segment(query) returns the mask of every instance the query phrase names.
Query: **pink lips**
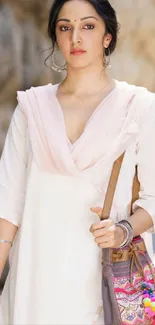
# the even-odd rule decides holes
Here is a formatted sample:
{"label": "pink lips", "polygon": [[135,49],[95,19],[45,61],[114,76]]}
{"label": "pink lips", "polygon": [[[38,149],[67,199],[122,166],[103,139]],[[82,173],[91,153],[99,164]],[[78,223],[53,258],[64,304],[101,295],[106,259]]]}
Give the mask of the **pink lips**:
{"label": "pink lips", "polygon": [[71,52],[72,55],[80,55],[85,53],[87,52],[81,49],[73,49]]}

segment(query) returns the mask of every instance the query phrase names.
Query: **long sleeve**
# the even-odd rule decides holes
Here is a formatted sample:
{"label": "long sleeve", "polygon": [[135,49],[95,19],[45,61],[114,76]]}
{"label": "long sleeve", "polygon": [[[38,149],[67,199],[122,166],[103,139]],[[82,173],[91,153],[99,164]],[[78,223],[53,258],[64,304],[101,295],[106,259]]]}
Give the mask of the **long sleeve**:
{"label": "long sleeve", "polygon": [[[139,198],[133,205],[133,213],[139,206],[145,210],[149,213],[153,220],[155,226],[155,102],[154,100],[146,116],[142,132],[142,136],[140,138],[137,148],[138,148],[137,155],[138,177],[140,183],[140,187]],[[155,227],[153,227],[148,231],[154,231]]]}
{"label": "long sleeve", "polygon": [[6,138],[5,144],[0,163],[0,217],[7,220],[16,226],[20,226],[22,218],[25,199],[26,174],[27,170],[27,160],[28,156],[26,140],[27,122],[24,113],[18,104],[13,115]]}

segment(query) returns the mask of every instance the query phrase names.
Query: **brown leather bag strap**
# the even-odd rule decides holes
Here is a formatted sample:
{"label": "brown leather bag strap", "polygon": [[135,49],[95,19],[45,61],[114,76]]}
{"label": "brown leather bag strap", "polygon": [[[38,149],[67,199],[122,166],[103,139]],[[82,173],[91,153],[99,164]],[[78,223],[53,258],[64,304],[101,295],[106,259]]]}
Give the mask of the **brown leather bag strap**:
{"label": "brown leather bag strap", "polygon": [[104,205],[102,211],[101,220],[109,218],[112,205],[114,196],[117,183],[120,171],[124,156],[125,153],[124,153],[114,162],[111,174],[109,182],[108,187],[105,198],[104,203]]}
{"label": "brown leather bag strap", "polygon": [[132,200],[131,205],[138,199],[139,195],[140,188],[140,184],[138,178],[138,172],[137,168],[138,169],[136,165],[135,168],[135,173],[133,181],[132,196]]}
{"label": "brown leather bag strap", "polygon": [[[109,182],[107,192],[105,198],[104,205],[102,211],[101,220],[106,219],[108,219],[110,215],[112,204],[114,196],[117,183],[120,171],[125,153],[123,153],[114,163],[112,170],[111,176]],[[137,167],[136,167],[134,179],[133,183],[132,196],[132,200],[131,205],[138,197],[140,186],[137,176]]]}

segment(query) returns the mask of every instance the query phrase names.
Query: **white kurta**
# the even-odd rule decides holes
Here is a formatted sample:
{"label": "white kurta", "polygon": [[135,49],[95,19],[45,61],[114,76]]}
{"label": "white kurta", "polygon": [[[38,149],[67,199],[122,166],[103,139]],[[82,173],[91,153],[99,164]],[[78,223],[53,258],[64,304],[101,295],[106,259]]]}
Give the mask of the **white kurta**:
{"label": "white kurta", "polygon": [[[118,182],[111,213],[111,218],[115,221],[128,217],[132,191],[132,183],[136,164],[138,164],[138,172],[141,188],[139,199],[133,206],[134,210],[139,206],[147,210],[155,221],[155,96],[143,88],[138,88],[118,81],[115,88],[102,102],[96,109],[86,126],[82,135],[76,143],[72,146],[67,138],[63,113],[55,94],[58,87],[50,84],[43,87],[32,88],[28,91],[18,93],[19,104],[13,116],[7,137],[0,165],[0,216],[19,227],[10,256],[10,269],[2,295],[3,324],[18,325],[91,325],[95,321],[98,308],[101,304],[101,252],[95,243],[89,230],[91,224],[97,221],[98,217],[90,211],[91,207],[102,206],[107,187],[112,166],[114,161],[122,152],[126,151]],[[104,324],[102,312],[97,323]]]}

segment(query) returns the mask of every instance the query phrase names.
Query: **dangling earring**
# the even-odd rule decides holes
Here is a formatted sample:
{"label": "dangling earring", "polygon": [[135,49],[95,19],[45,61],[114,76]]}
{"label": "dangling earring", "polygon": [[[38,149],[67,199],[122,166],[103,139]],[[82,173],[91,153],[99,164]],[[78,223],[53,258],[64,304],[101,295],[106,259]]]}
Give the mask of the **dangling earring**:
{"label": "dangling earring", "polygon": [[[111,57],[110,48],[108,47],[109,48],[105,48],[104,57],[103,63],[105,68],[111,68],[112,67],[111,62]],[[105,54],[107,49],[108,51],[108,59],[107,59]]]}
{"label": "dangling earring", "polygon": [[67,68],[66,61],[64,65],[60,66],[55,63],[55,58],[58,51],[59,50],[54,50],[53,54],[52,55],[52,67],[51,67],[54,71],[59,72],[59,73],[64,71],[68,69]]}

